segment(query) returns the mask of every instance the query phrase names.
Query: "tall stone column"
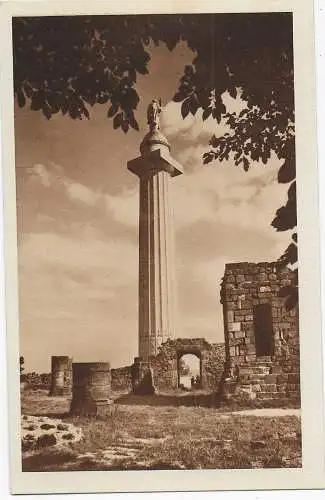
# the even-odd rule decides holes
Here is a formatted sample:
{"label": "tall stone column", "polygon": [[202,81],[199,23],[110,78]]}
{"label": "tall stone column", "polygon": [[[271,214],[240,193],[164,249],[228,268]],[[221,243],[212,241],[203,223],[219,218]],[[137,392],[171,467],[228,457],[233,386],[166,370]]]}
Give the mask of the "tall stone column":
{"label": "tall stone column", "polygon": [[144,361],[148,361],[150,356],[156,355],[160,344],[170,338],[174,337],[174,305],[175,301],[174,278],[175,274],[174,263],[173,219],[169,189],[171,178],[181,174],[183,169],[176,160],[171,157],[169,143],[159,129],[156,122],[142,142],[140,148],[141,156],[129,161],[127,165],[129,170],[138,176],[140,181],[139,239],[139,357]]}

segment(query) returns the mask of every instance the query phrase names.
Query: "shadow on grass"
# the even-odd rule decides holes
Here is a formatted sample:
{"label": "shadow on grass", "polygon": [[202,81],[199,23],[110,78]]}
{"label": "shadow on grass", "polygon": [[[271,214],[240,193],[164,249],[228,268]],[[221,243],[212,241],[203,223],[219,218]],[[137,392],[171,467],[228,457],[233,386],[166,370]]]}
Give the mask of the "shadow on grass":
{"label": "shadow on grass", "polygon": [[77,453],[69,450],[57,450],[51,451],[47,450],[42,452],[25,457],[23,457],[22,464],[22,471],[25,472],[42,471],[51,470],[55,470],[56,467],[59,468],[64,465],[73,463],[77,458]]}
{"label": "shadow on grass", "polygon": [[130,393],[121,396],[113,401],[117,404],[122,405],[169,406],[185,406],[194,407],[198,406],[203,407],[217,407],[220,403],[220,398],[216,393],[202,394],[189,394],[183,395],[175,394],[137,395]]}
{"label": "shadow on grass", "polygon": [[298,409],[301,407],[300,400],[293,400],[286,398],[281,398],[266,400],[243,400],[239,401],[233,400],[226,401],[219,393],[202,393],[180,394],[169,394],[157,393],[153,395],[136,395],[132,393],[128,393],[115,398],[114,403],[121,405],[156,406],[172,406],[177,407],[181,406],[214,408],[228,412],[239,410],[259,409],[268,408],[293,408]]}

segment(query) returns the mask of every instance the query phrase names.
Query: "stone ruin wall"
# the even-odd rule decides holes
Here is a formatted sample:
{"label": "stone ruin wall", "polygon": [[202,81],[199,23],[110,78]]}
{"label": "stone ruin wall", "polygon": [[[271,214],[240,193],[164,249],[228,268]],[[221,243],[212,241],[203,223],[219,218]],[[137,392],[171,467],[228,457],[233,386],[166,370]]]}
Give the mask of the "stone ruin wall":
{"label": "stone ruin wall", "polygon": [[[284,306],[284,298],[279,296],[280,288],[293,284],[293,272],[287,268],[279,270],[275,263],[239,263],[226,265],[221,292],[221,301],[223,305],[225,338],[226,346],[226,363],[231,372],[239,369],[240,380],[243,384],[247,384],[254,379],[258,383],[259,372],[265,375],[262,385],[261,392],[272,392],[274,395],[279,392],[288,396],[295,396],[300,393],[299,360],[299,339],[298,306],[289,312]],[[256,349],[254,321],[254,307],[262,304],[269,304],[271,308],[273,335],[273,346],[274,350],[269,357],[257,356]],[[255,365],[260,361],[260,366]]]}
{"label": "stone ruin wall", "polygon": [[193,354],[197,356],[201,359],[201,385],[203,389],[216,390],[219,386],[224,369],[225,353],[224,344],[209,344],[204,338],[178,338],[180,339],[170,340],[160,345],[158,355],[150,358],[150,362],[153,372],[153,379],[155,388],[160,391],[175,389],[178,387],[178,366],[179,358],[186,354]]}
{"label": "stone ruin wall", "polygon": [[179,384],[178,375],[178,368],[179,358],[185,354],[193,354],[198,356],[201,360],[201,385],[203,389],[217,391],[219,387],[224,370],[225,356],[225,349],[224,344],[211,344],[201,338],[199,339],[193,338],[191,339],[182,338],[174,340],[170,340],[160,345],[158,355],[150,357],[149,363],[143,362],[136,357],[134,365],[111,369],[111,378],[112,390],[118,392],[131,391],[133,388],[133,384],[138,385],[150,367],[151,370],[153,387],[158,391],[166,391],[177,389]]}
{"label": "stone ruin wall", "polygon": [[111,383],[112,391],[119,392],[132,391],[132,366],[123,366],[125,367],[113,368],[111,370]]}

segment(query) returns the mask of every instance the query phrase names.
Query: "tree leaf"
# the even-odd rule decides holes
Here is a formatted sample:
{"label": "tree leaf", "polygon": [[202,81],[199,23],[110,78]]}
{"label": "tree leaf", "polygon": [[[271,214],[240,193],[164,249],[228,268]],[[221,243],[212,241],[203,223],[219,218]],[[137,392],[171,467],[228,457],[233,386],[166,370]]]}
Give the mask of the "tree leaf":
{"label": "tree leaf", "polygon": [[215,158],[215,156],[213,152],[206,152],[208,153],[204,153],[203,158],[203,164],[207,164],[214,160]]}
{"label": "tree leaf", "polygon": [[174,95],[173,100],[175,102],[181,102],[186,98],[186,94],[182,91],[179,91]]}
{"label": "tree leaf", "polygon": [[212,113],[212,109],[211,108],[207,108],[205,109],[204,110],[202,116],[203,121],[207,119],[211,114]]}
{"label": "tree leaf", "polygon": [[50,119],[52,114],[51,109],[47,102],[44,102],[43,106],[42,110],[43,108],[43,113],[45,117],[49,120]]}
{"label": "tree leaf", "polygon": [[107,113],[107,117],[109,118],[114,116],[117,112],[118,110],[118,106],[116,104],[112,104]]}
{"label": "tree leaf", "polygon": [[230,95],[233,99],[236,99],[237,95],[237,91],[236,87],[234,87],[230,86],[228,90],[228,91]]}
{"label": "tree leaf", "polygon": [[243,163],[243,167],[245,172],[247,172],[249,169],[249,162],[247,158],[248,157],[244,157],[242,161]]}
{"label": "tree leaf", "polygon": [[132,128],[138,131],[139,131],[139,127],[138,123],[135,118],[133,112],[129,119],[129,122]]}
{"label": "tree leaf", "polygon": [[113,120],[113,128],[115,129],[120,128],[123,120],[123,113],[121,112],[116,115]]}
{"label": "tree leaf", "polygon": [[296,244],[294,243],[290,243],[285,251],[278,261],[281,268],[285,267],[289,264],[293,264],[297,262],[298,258],[298,249]]}
{"label": "tree leaf", "polygon": [[195,95],[193,93],[192,95],[189,99],[189,108],[192,115],[195,115],[198,109],[199,105],[199,104]]}
{"label": "tree leaf", "polygon": [[18,90],[17,93],[17,99],[19,107],[22,108],[24,105],[25,107],[26,101],[25,96],[22,90]]}
{"label": "tree leaf", "polygon": [[42,109],[44,102],[44,94],[40,92],[37,92],[33,94],[31,104],[31,109],[35,111]]}
{"label": "tree leaf", "polygon": [[122,120],[121,125],[121,127],[124,133],[127,133],[129,128],[129,124],[127,120]]}
{"label": "tree leaf", "polygon": [[181,112],[183,119],[186,118],[190,111],[190,101],[191,100],[187,99],[182,103],[181,110]]}
{"label": "tree leaf", "polygon": [[278,182],[281,183],[287,183],[293,181],[295,178],[296,173],[295,170],[295,165],[294,161],[290,158],[287,158],[283,164],[280,168],[278,174]]}

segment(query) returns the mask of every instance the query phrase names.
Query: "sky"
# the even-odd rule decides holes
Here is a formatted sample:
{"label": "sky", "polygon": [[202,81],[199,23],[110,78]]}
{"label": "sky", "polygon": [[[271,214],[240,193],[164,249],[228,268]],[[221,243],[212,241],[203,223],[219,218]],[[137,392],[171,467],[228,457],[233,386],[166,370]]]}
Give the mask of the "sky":
{"label": "sky", "polygon": [[[270,225],[276,211],[286,200],[286,186],[277,184],[277,173],[281,162],[273,156],[267,165],[253,164],[247,173],[230,161],[203,166],[202,154],[209,149],[208,142],[212,134],[222,135],[227,127],[210,119],[203,122],[200,113],[182,120],[179,104],[171,101],[185,65],[193,59],[193,55],[185,45],[178,45],[171,54],[163,44],[158,47],[150,47],[149,75],[139,76],[136,85],[140,100],[136,113],[141,132],[131,131],[126,135],[121,131],[115,131],[106,116],[108,106],[98,105],[93,108],[90,120],[76,121],[58,114],[48,120],[39,112],[15,107],[16,166],[20,327],[20,351],[25,359],[25,371],[49,372],[51,355],[71,355],[75,361],[110,361],[113,367],[131,364],[138,350],[138,229],[139,194],[138,178],[127,170],[127,161],[139,155],[139,144],[147,131],[146,109],[152,98],[161,98],[164,106],[161,121],[162,130],[172,146],[171,154],[184,167],[184,174],[171,180],[171,193],[174,213],[178,318],[177,337],[203,337],[210,342],[223,342],[223,324],[220,300],[220,285],[226,262],[276,260],[288,244],[289,234],[276,232]],[[245,104],[225,94],[224,102],[228,110],[238,110]]]}

